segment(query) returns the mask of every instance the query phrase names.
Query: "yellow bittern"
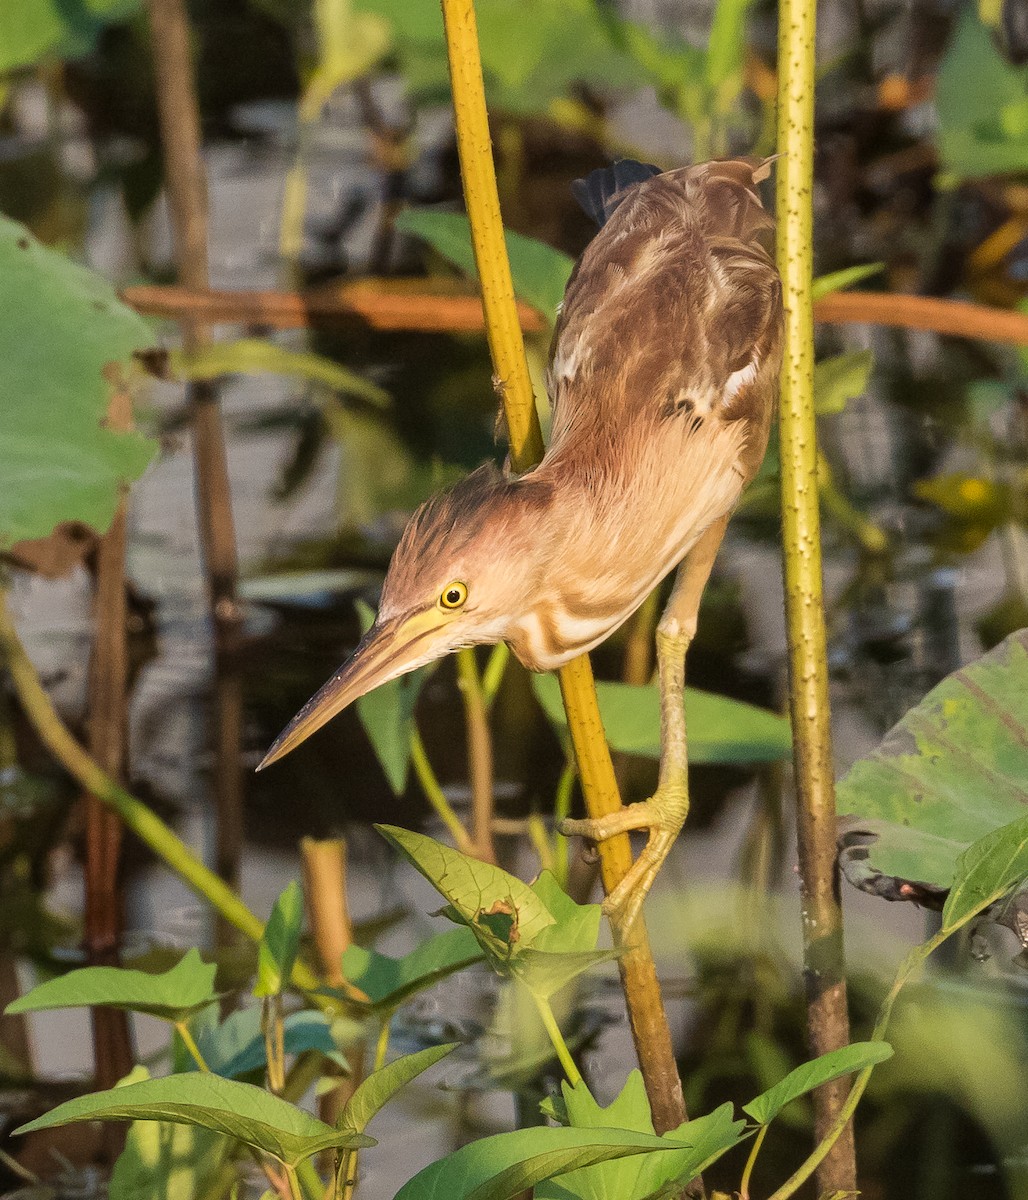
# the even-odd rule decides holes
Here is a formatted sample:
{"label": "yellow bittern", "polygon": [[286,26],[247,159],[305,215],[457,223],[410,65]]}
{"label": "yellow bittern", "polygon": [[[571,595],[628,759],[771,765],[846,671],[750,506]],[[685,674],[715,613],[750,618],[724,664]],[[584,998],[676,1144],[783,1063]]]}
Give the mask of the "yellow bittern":
{"label": "yellow bittern", "polygon": [[656,635],[663,746],[656,794],[605,818],[564,821],[562,832],[599,840],[630,830],[649,830],[649,841],[626,878],[607,898],[606,907],[630,925],[688,811],[686,730],[683,703],[685,653],[696,629],[698,606],[730,514],[763,458],[776,405],[782,342],[781,286],[768,246],[773,224],[754,188],[770,168],[757,160],[723,160],[668,171],[624,161],[575,183],[576,195],[601,226],[571,275],[556,328],[548,384],[553,407],[550,445],[539,465],[519,477],[488,464],[417,511],[404,531],[385,578],[377,620],[349,660],[307,704],[275,742],[261,766],[282,757],[357,698],[387,681],[460,648],[505,641],[529,670],[551,671],[595,647],[624,622],[673,568],[682,564]]}

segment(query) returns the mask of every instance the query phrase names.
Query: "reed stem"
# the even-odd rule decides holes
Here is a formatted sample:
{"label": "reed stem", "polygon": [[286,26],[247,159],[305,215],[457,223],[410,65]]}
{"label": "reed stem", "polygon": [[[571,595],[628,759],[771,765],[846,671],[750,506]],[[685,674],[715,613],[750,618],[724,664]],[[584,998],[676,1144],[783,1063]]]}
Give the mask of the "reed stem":
{"label": "reed stem", "polygon": [[[786,316],[781,412],[781,470],[785,595],[788,636],[805,967],[808,1035],[812,1055],[820,1056],[849,1043],[841,905],[838,893],[835,802],[818,500],[817,447],[813,401],[812,204],[813,172],[816,0],[782,0],[779,10],[779,69],[778,150],[783,156],[777,170],[778,258]],[[818,1194],[856,1191],[856,1170],[852,1126],[847,1126],[818,1167]],[[837,1121],[848,1091],[844,1080],[823,1085],[814,1095],[816,1139],[820,1142]]]}
{"label": "reed stem", "polygon": [[[462,178],[486,321],[486,332],[508,430],[512,468],[526,472],[542,457],[543,445],[506,251],[489,128],[473,0],[442,0]],[[659,986],[644,924],[639,918],[631,931],[631,945],[625,945],[625,931],[614,927],[614,937],[624,950],[619,962],[633,1034],[657,1130],[661,1132],[679,1125],[685,1116],[684,1101]],[[561,670],[560,681],[589,816],[597,817],[619,809],[621,801],[600,717],[590,663],[585,655]],[[608,891],[625,875],[632,861],[628,835],[604,842],[600,848],[603,882]]]}

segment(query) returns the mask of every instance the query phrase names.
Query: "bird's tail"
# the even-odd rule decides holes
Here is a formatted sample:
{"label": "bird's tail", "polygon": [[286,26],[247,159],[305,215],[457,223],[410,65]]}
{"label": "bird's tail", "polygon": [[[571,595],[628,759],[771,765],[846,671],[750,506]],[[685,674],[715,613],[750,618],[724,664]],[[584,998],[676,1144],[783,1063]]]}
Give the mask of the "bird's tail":
{"label": "bird's tail", "polygon": [[601,228],[618,206],[635,186],[661,173],[660,168],[629,159],[616,162],[612,166],[594,170],[584,179],[576,179],[571,185],[572,194],[586,213]]}

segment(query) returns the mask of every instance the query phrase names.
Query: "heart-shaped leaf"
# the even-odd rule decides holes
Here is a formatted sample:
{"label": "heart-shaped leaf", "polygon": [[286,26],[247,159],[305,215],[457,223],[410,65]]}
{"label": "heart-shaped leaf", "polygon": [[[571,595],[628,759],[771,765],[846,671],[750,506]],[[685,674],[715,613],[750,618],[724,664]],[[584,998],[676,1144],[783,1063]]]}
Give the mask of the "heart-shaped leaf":
{"label": "heart-shaped leaf", "polygon": [[[106,427],[112,380],[135,351],[153,342],[149,327],[120,301],[104,279],[40,244],[22,225],[0,216],[0,400],[4,416],[0,434],[0,551],[20,540],[46,537],[61,522],[81,521],[102,532],[109,527],[123,486],[140,475],[156,450],[156,443],[133,433],[117,432]],[[40,353],[40,331],[46,331],[46,353]]]}
{"label": "heart-shaped leaf", "polygon": [[64,1103],[15,1131],[22,1134],[70,1123],[91,1120],[152,1120],[199,1126],[230,1136],[292,1167],[322,1150],[337,1148],[358,1149],[376,1144],[373,1139],[349,1129],[335,1130],[295,1106],[258,1087],[205,1073],[176,1074],[80,1097]]}
{"label": "heart-shaped leaf", "polygon": [[204,963],[196,949],[191,949],[176,965],[166,972],[155,974],[126,968],[100,967],[82,968],[44,982],[10,1004],[6,1010],[9,1015],[27,1012],[74,1007],[114,1007],[147,1014],[173,1022],[185,1019],[192,1013],[212,1003],[217,997],[214,989],[215,965]]}
{"label": "heart-shaped leaf", "polygon": [[947,677],[897,723],[872,754],[856,762],[838,786],[838,811],[843,815],[840,834],[841,863],[849,882],[872,893],[900,899],[939,903],[957,876],[959,860],[972,844],[1028,814],[1028,629],[1013,634],[992,651]]}

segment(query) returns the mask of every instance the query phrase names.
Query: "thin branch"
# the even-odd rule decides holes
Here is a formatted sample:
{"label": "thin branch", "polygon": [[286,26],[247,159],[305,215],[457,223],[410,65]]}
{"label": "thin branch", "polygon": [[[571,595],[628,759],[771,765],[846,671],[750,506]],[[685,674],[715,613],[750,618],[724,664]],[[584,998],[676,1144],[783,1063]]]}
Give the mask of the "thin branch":
{"label": "thin branch", "polygon": [[[796,788],[808,1034],[811,1052],[817,1057],[849,1043],[842,917],[838,894],[834,776],[832,757],[818,498],[817,445],[813,399],[812,214],[816,0],[782,0],[779,11],[780,84],[778,114],[778,264],[782,278],[786,316],[781,413],[781,469],[784,567]],[[818,1193],[855,1192],[857,1184],[852,1126],[848,1125],[818,1168]],[[815,1092],[815,1136],[819,1141],[836,1121],[846,1098],[845,1082],[825,1084]]]}
{"label": "thin branch", "polygon": [[469,648],[457,652],[458,685],[464,702],[469,771],[472,800],[472,832],[476,856],[490,863],[496,863],[495,848],[492,835],[492,822],[494,805],[492,737],[488,721],[486,700],[473,649]]}
{"label": "thin branch", "polygon": [[[93,642],[89,676],[89,708],[88,741],[91,754],[112,778],[122,777],[125,768],[128,675],[127,600],[125,572],[127,488],[123,487],[117,511],[108,530],[98,541],[93,609]],[[123,900],[119,877],[123,829],[117,815],[93,794],[84,795],[86,844],[84,942],[89,965],[120,966],[119,945],[123,922]],[[127,1013],[98,1005],[90,1010],[93,1041],[95,1086],[109,1089],[132,1068],[133,1048]],[[132,425],[131,399],[120,387],[113,394],[107,413],[107,426],[124,432]],[[112,1163],[125,1147],[125,1130],[109,1125],[104,1132],[104,1151]]]}
{"label": "thin branch", "polygon": [[[442,280],[368,279],[300,292],[193,289],[183,286],[136,285],[122,289],[121,298],[141,314],[179,320],[264,326],[277,329],[363,322],[381,331],[472,332],[485,330],[482,301],[456,284],[448,289]],[[834,293],[814,303],[814,320],[827,324],[872,324],[922,330],[952,336],[1028,346],[1028,314],[969,302],[897,293],[861,291]],[[549,327],[538,311],[519,301],[516,308],[523,333],[542,333]]]}
{"label": "thin branch", "polygon": [[[216,727],[214,783],[218,817],[216,858],[219,875],[231,883],[237,883],[242,846],[243,790],[240,754],[243,720],[241,665],[242,614],[236,595],[238,569],[237,552],[224,434],[215,386],[210,381],[196,381],[187,387],[192,423],[197,507],[215,645],[215,715]],[[165,166],[165,180],[172,214],[179,280],[190,291],[203,291],[209,286],[207,192],[186,0],[148,0],[156,88]],[[182,319],[183,343],[190,353],[210,343],[209,329],[192,314]]]}
{"label": "thin branch", "polygon": [[[458,146],[466,203],[487,320],[487,334],[509,433],[511,460],[515,470],[526,471],[541,458],[543,446],[506,251],[490,138],[473,0],[442,0],[454,104]],[[631,1026],[657,1130],[663,1132],[684,1120],[684,1101],[656,971],[641,918],[633,925],[631,945],[624,946],[624,931],[614,926],[614,938],[625,949],[619,961]],[[560,681],[588,812],[594,818],[619,809],[621,802],[601,721],[589,658],[583,655],[561,670]],[[626,874],[631,864],[631,843],[626,835],[602,843],[600,852],[604,886],[610,891]]]}

